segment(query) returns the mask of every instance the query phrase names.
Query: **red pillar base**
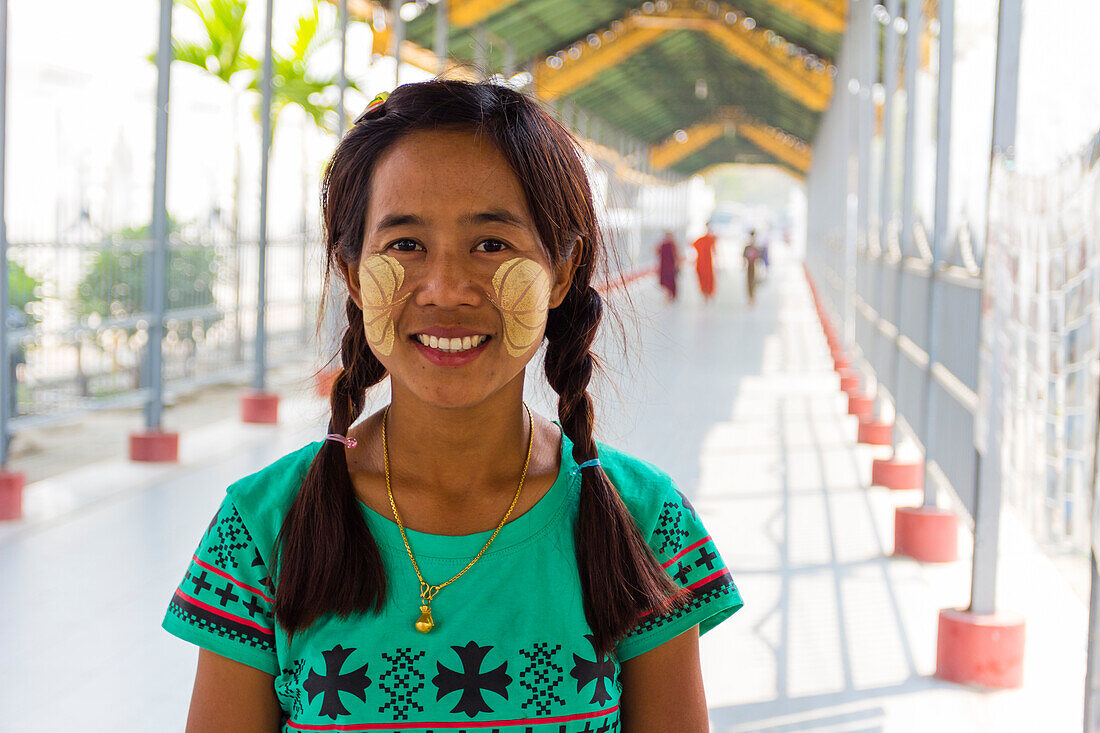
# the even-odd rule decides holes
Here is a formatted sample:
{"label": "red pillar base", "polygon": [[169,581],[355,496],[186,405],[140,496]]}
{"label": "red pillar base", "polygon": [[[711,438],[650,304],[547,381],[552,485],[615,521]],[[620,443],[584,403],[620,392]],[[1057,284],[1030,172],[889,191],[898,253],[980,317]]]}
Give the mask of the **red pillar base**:
{"label": "red pillar base", "polygon": [[129,456],[131,461],[144,462],[178,462],[178,454],[179,434],[174,432],[168,432],[157,430],[146,430],[129,434]]}
{"label": "red pillar base", "polygon": [[953,562],[957,560],[957,518],[952,512],[933,507],[898,507],[895,511],[895,529],[894,556],[906,556],[922,562]]}
{"label": "red pillar base", "polygon": [[834,357],[834,369],[839,372],[843,370],[848,370],[851,366],[850,360],[843,356]]}
{"label": "red pillar base", "polygon": [[874,420],[868,420],[860,419],[857,437],[859,443],[871,445],[890,445],[891,443],[893,425],[890,423],[886,423]]}
{"label": "red pillar base", "polygon": [[840,389],[850,395],[854,393],[859,393],[860,387],[860,377],[854,372],[846,369],[839,371],[840,381]]}
{"label": "red pillar base", "polygon": [[886,487],[892,490],[923,489],[923,464],[918,462],[907,462],[890,459],[873,459],[871,485]]}
{"label": "red pillar base", "polygon": [[242,421],[247,423],[274,424],[278,422],[277,418],[279,398],[276,394],[252,390],[241,394],[241,411]]}
{"label": "red pillar base", "polygon": [[848,402],[848,414],[858,416],[861,420],[865,419],[869,420],[873,416],[874,404],[874,398],[872,397],[860,394],[850,394]]}
{"label": "red pillar base", "polygon": [[1022,685],[1025,636],[1025,621],[1021,615],[1009,611],[985,615],[973,614],[963,609],[942,609],[939,614],[936,677],[947,681],[990,688],[1018,688]]}
{"label": "red pillar base", "polygon": [[16,520],[22,518],[22,498],[25,481],[25,476],[22,472],[10,471],[0,471],[0,520]]}
{"label": "red pillar base", "polygon": [[327,399],[329,398],[336,378],[339,373],[340,369],[328,369],[317,374],[315,378],[315,394],[319,397]]}

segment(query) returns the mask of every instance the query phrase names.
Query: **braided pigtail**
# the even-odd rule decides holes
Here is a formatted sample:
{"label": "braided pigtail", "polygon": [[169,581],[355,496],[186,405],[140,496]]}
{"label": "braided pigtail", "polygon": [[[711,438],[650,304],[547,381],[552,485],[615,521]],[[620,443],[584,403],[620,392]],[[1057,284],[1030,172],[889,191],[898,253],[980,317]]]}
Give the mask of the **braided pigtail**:
{"label": "braided pigtail", "polygon": [[[610,654],[618,641],[638,623],[641,615],[647,612],[668,613],[680,596],[680,590],[657,561],[618,492],[599,466],[582,470],[579,510],[575,528],[575,546],[587,621],[595,637],[595,646],[600,654]],[[593,402],[587,391],[595,363],[590,349],[602,316],[603,304],[600,295],[587,284],[587,278],[577,276],[562,305],[550,311],[546,332],[548,340],[545,362],[545,372],[549,383],[558,395],[558,415],[564,432],[573,443],[573,456],[578,464],[599,457],[593,434]]]}
{"label": "braided pigtail", "polygon": [[[326,439],[315,457],[287,514],[276,541],[275,604],[276,619],[290,635],[309,626],[322,614],[333,613],[345,617],[356,611],[379,611],[384,605],[386,594],[386,579],[379,550],[362,515],[351,481],[343,445]],[[331,393],[331,416],[327,432],[344,435],[363,411],[366,390],[382,380],[386,372],[366,342],[362,310],[348,297],[346,308],[348,327],[343,336],[340,352],[343,365],[336,378]]]}

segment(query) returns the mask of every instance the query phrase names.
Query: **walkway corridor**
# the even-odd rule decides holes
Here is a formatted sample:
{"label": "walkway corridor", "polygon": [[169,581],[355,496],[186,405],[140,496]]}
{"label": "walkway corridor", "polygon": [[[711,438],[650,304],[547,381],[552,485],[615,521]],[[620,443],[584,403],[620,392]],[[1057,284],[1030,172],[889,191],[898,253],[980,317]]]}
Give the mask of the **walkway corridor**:
{"label": "walkway corridor", "polygon": [[[598,386],[600,438],[646,458],[670,472],[703,515],[736,579],[746,606],[702,640],[704,669],[714,731],[1079,731],[1086,606],[1016,534],[1008,517],[1002,572],[1016,581],[1002,583],[1003,604],[1028,616],[1028,647],[1024,688],[991,694],[934,680],[937,611],[966,604],[969,590],[968,545],[960,535],[961,562],[940,568],[891,557],[893,507],[920,501],[916,495],[868,487],[872,449],[855,445],[855,418],[848,418],[799,263],[779,250],[754,310],[746,306],[742,270],[728,267],[719,279],[719,299],[705,307],[685,270],[678,304],[666,305],[649,279],[631,289],[632,309],[616,298],[617,312],[627,323],[624,340],[605,339],[608,378]],[[287,402],[278,427],[217,423],[182,437],[182,462],[173,470],[108,461],[71,483],[85,508],[0,534],[0,646],[10,654],[0,666],[0,731],[181,731],[185,717],[197,651],[159,629],[164,608],[227,484],[323,434],[324,403],[300,396]],[[546,389],[533,389],[531,406],[551,415]]]}

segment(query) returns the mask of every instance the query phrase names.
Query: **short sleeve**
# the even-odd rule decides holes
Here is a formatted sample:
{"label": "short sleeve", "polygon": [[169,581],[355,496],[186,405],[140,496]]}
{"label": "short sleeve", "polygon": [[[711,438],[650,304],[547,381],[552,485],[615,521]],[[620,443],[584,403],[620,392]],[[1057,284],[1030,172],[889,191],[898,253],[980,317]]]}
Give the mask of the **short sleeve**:
{"label": "short sleeve", "polygon": [[700,520],[696,511],[684,495],[670,482],[663,504],[649,535],[649,544],[655,556],[677,584],[689,591],[686,602],[668,614],[643,616],[642,622],[620,642],[617,648],[617,659],[624,661],[655,648],[697,625],[702,635],[735,613],[743,604],[737,587],[711,536]]}
{"label": "short sleeve", "polygon": [[173,635],[213,652],[274,675],[280,674],[275,645],[273,602],[274,593],[268,570],[252,537],[231,497],[227,496],[207,528],[184,576],[170,602],[162,626]]}

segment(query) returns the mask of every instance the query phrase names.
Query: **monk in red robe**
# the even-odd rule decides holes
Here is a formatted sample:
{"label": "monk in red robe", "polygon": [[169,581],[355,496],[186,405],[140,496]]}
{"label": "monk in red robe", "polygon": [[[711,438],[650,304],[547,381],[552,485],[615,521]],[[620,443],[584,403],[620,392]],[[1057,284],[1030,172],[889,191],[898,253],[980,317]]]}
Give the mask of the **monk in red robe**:
{"label": "monk in red robe", "polygon": [[692,243],[697,254],[696,263],[696,268],[700,289],[706,301],[710,301],[714,297],[715,287],[714,267],[713,260],[717,239],[708,223],[706,233]]}
{"label": "monk in red robe", "polygon": [[659,265],[659,283],[665,289],[668,303],[675,301],[677,293],[677,278],[682,258],[671,231],[666,231],[662,240],[657,249]]}

